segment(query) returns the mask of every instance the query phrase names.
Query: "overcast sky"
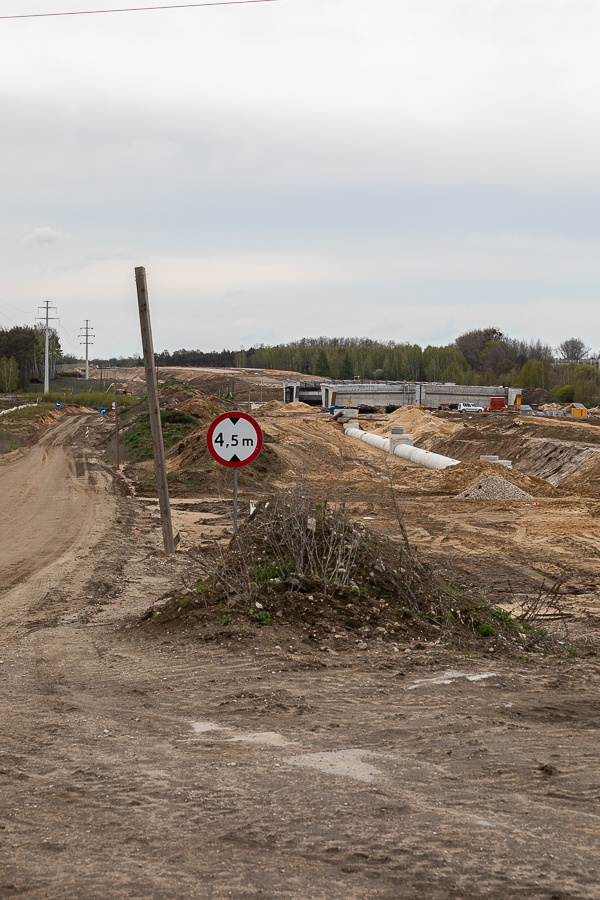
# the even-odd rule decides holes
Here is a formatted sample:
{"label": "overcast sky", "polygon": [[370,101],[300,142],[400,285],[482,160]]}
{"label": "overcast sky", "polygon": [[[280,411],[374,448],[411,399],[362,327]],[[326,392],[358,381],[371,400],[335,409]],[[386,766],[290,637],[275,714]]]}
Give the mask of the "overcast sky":
{"label": "overcast sky", "polygon": [[[593,0],[284,0],[243,6],[0,21],[0,327],[34,323],[40,303],[56,305],[63,351],[78,353],[80,328],[87,318],[96,333],[92,357],[140,353],[134,266],[146,266],[156,350],[237,348],[325,334],[443,345],[467,329],[495,325],[510,336],[556,343],[575,335],[600,350],[600,4]],[[1,0],[1,14],[105,8],[111,0]]]}

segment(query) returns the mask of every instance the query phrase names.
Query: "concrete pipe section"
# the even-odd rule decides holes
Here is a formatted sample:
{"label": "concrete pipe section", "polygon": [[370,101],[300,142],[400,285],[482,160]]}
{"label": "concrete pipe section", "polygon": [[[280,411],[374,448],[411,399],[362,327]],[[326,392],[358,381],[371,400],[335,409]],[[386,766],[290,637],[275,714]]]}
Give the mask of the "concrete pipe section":
{"label": "concrete pipe section", "polygon": [[[443,469],[460,463],[460,461],[409,445],[400,443],[395,446],[393,451],[394,455],[419,465],[434,469]],[[344,425],[346,435],[363,441],[390,454],[390,440],[362,430],[354,425]]]}

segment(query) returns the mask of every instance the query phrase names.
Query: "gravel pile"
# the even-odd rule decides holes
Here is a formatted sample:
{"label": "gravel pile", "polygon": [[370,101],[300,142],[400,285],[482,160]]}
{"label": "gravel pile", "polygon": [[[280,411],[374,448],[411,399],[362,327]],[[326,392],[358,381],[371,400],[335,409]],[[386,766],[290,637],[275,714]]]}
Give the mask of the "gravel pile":
{"label": "gravel pile", "polygon": [[478,499],[491,500],[514,499],[519,500],[534,499],[531,495],[499,476],[490,476],[481,479],[462,492],[457,495],[454,499]]}

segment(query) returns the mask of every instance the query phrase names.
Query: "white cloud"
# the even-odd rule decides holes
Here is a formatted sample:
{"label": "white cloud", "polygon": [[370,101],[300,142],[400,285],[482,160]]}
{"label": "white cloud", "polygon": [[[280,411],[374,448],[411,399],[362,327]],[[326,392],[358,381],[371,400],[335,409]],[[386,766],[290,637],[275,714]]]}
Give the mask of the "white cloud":
{"label": "white cloud", "polygon": [[63,232],[55,230],[47,226],[35,229],[25,238],[22,243],[34,245],[54,244],[63,240],[65,236]]}

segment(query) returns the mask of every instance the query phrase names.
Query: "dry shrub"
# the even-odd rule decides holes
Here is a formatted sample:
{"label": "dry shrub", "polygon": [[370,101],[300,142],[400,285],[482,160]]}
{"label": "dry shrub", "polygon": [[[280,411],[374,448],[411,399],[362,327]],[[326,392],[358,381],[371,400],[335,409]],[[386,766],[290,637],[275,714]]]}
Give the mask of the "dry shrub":
{"label": "dry shrub", "polygon": [[270,500],[261,503],[227,546],[219,550],[211,575],[192,589],[168,595],[147,611],[141,619],[156,624],[194,617],[206,628],[211,616],[230,627],[246,628],[248,621],[261,625],[276,623],[301,627],[309,641],[321,641],[326,634],[339,630],[381,640],[435,640],[466,649],[483,643],[487,649],[551,649],[546,631],[524,617],[540,615],[536,607],[519,617],[488,602],[485,598],[438,572],[416,555],[409,543],[398,507],[398,542],[385,540],[350,518],[343,504],[316,498],[305,489],[299,488],[277,493]]}
{"label": "dry shrub", "polygon": [[399,637],[403,634],[421,638],[442,638],[458,646],[488,637],[514,646],[521,628],[511,616],[502,614],[482,597],[441,575],[432,567],[418,558],[410,546],[400,515],[398,523],[401,540],[397,543],[386,541],[350,519],[343,504],[314,498],[304,489],[291,489],[277,494],[267,502],[262,503],[226,549],[222,550],[208,590],[213,599],[230,610],[256,616],[256,608],[285,617],[286,621],[312,625],[319,621],[336,622],[345,628],[379,627],[382,636]]}
{"label": "dry shrub", "polygon": [[382,595],[408,606],[425,607],[431,591],[430,573],[415,559],[406,541],[401,547],[385,544],[361,524],[353,522],[346,513],[344,504],[334,504],[327,500],[317,501],[304,490],[282,491],[258,506],[254,514],[222,554],[214,577],[229,601],[234,604],[251,602],[259,594],[282,583],[304,592],[317,590],[326,596],[338,588],[347,588],[361,593]]}

